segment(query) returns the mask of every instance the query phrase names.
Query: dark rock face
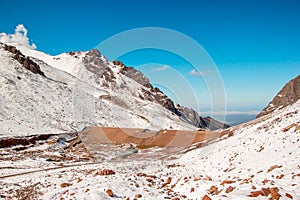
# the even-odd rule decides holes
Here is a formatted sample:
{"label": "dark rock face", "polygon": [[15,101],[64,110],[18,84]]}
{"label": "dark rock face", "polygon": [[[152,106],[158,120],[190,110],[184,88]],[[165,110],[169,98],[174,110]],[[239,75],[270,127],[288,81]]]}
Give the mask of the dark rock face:
{"label": "dark rock face", "polygon": [[21,145],[27,145],[34,144],[38,141],[41,140],[45,140],[49,138],[54,135],[48,134],[44,134],[40,135],[27,136],[21,137],[23,136],[17,137],[7,137],[0,138],[0,148],[4,148]]}
{"label": "dark rock face", "polygon": [[294,79],[287,83],[273,99],[268,105],[266,108],[264,108],[262,112],[257,115],[257,118],[268,114],[278,109],[285,107],[294,103],[298,100],[300,99],[300,75]]}
{"label": "dark rock face", "polygon": [[41,71],[40,66],[28,57],[25,57],[16,47],[4,44],[4,50],[8,51],[14,54],[13,58],[19,62],[25,68],[35,74],[39,74],[43,76],[45,76],[44,72]]}
{"label": "dark rock face", "polygon": [[194,110],[193,109],[178,105],[179,107],[178,109],[179,111],[185,119],[187,121],[191,124],[199,128],[206,128],[212,130],[214,130],[226,128],[230,127],[228,125],[213,119],[210,117],[201,117],[198,112],[197,112]]}
{"label": "dark rock face", "polygon": [[220,129],[229,128],[230,126],[222,122],[216,120],[210,117],[206,117],[202,118],[202,119],[205,125],[205,127],[207,127],[211,130],[215,130]]}
{"label": "dark rock face", "polygon": [[[100,77],[98,78],[103,78],[108,82],[115,82],[115,78],[116,79],[113,72],[109,66],[108,65],[108,61],[106,61],[106,62],[101,59],[101,54],[97,49],[93,49],[87,53],[83,60],[83,62],[86,68],[90,71],[98,76]],[[104,86],[108,86],[107,83],[106,85],[102,85]]]}
{"label": "dark rock face", "polygon": [[156,102],[177,115],[180,116],[181,114],[176,108],[174,105],[173,101],[168,98],[163,92],[158,89],[160,88],[154,88],[147,77],[145,77],[143,73],[139,71],[132,67],[128,67],[124,65],[121,61],[114,61],[112,62],[116,65],[122,66],[120,73],[132,79],[138,83],[150,89],[150,92],[146,90],[143,90],[144,94],[144,97],[141,96],[140,98],[150,100],[148,101]]}
{"label": "dark rock face", "polygon": [[160,96],[161,95],[156,95],[154,96],[158,103],[161,104],[161,105],[175,114],[179,116],[181,116],[181,114],[177,109],[174,104],[172,100],[170,99],[165,95],[164,95],[162,99]]}
{"label": "dark rock face", "polygon": [[[114,61],[113,63],[117,63],[119,64],[118,65],[122,66],[120,73],[134,80],[140,84],[146,87],[151,88],[152,88],[152,84],[151,86],[149,79],[146,77],[145,77],[143,73],[139,71],[132,67],[128,67],[123,64],[122,62],[118,61]],[[117,62],[121,62],[119,63]]]}
{"label": "dark rock face", "polygon": [[193,109],[178,105],[179,106],[178,109],[182,114],[182,115],[185,119],[187,121],[191,124],[197,127],[202,128],[208,127],[207,126],[203,120],[202,116],[201,118],[199,114],[199,113],[194,110]]}
{"label": "dark rock face", "polygon": [[122,67],[126,66],[120,61],[116,60],[114,61],[113,62],[114,65],[118,65]]}

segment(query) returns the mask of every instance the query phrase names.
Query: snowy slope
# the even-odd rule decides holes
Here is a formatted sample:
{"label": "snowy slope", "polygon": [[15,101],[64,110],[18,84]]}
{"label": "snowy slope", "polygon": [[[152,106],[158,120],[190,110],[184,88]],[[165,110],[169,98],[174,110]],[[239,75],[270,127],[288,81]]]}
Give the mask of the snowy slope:
{"label": "snowy slope", "polygon": [[[299,163],[300,151],[300,100],[294,104],[276,112],[242,125],[229,129],[235,134],[228,138],[224,138],[220,141],[182,154],[177,154],[178,159],[172,155],[168,158],[163,159],[159,157],[150,159],[142,158],[134,160],[129,157],[120,162],[121,160],[83,162],[85,161],[74,162],[70,161],[66,162],[50,162],[45,160],[44,156],[32,157],[27,152],[39,152],[38,149],[46,149],[45,144],[54,144],[49,142],[35,146],[35,150],[14,151],[9,149],[1,149],[2,156],[10,157],[6,152],[15,152],[20,158],[15,157],[15,161],[8,161],[0,158],[3,170],[0,177],[0,182],[3,186],[0,191],[2,197],[31,195],[33,197],[47,199],[113,199],[117,198],[126,199],[207,199],[300,199],[300,168]],[[73,159],[76,159],[76,151],[72,151]],[[34,171],[27,174],[19,174],[27,171]],[[113,193],[112,197],[109,196],[109,188]],[[143,151],[139,149],[139,153],[143,156]],[[110,152],[103,152],[109,156]],[[9,173],[13,176],[6,177]]]}
{"label": "snowy slope", "polygon": [[[177,128],[178,129],[196,129],[157,103],[146,101],[136,97],[143,87],[131,79],[118,73],[118,67],[109,62],[101,55],[101,59],[112,69],[111,72],[115,78],[113,82],[106,81],[105,77],[101,78],[98,74],[91,72],[83,63],[83,58],[87,56],[87,52],[80,52],[72,54],[63,54],[56,56],[52,56],[24,47],[18,47],[25,56],[29,56],[34,61],[39,64],[41,70],[45,73],[46,77],[35,74],[24,68],[18,61],[13,58],[13,54],[3,49],[2,43],[0,46],[0,79],[1,103],[0,134],[4,135],[9,134],[19,135],[39,133],[54,133],[70,131],[81,131],[84,127],[93,125],[104,126],[133,127],[140,127],[152,129]],[[102,86],[105,82],[106,86]]]}

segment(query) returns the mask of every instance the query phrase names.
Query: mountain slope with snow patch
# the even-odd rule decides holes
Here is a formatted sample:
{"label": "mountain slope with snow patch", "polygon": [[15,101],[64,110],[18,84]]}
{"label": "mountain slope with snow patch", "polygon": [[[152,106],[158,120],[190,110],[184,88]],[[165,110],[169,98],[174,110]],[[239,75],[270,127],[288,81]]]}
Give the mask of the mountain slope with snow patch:
{"label": "mountain slope with snow patch", "polygon": [[[0,58],[1,62],[0,66],[1,96],[1,124],[0,134],[4,135],[9,134],[19,135],[43,133],[55,133],[62,132],[79,131],[88,126],[96,125],[101,126],[134,127],[140,127],[159,130],[167,128],[188,129],[194,129],[197,128],[185,122],[179,117],[155,102],[145,101],[137,97],[144,87],[127,77],[118,73],[118,67],[109,62],[102,56],[96,61],[102,60],[104,64],[95,65],[94,69],[87,67],[82,61],[88,57],[90,52],[80,52],[72,54],[63,54],[53,57],[31,49],[21,48],[21,53],[27,56],[37,64],[45,74],[45,77],[33,73],[22,66],[15,58],[13,53],[4,50],[4,44],[0,44]],[[92,70],[102,70],[101,66],[105,66],[103,75]],[[107,68],[112,69],[107,72]],[[114,80],[109,79],[114,76]]]}

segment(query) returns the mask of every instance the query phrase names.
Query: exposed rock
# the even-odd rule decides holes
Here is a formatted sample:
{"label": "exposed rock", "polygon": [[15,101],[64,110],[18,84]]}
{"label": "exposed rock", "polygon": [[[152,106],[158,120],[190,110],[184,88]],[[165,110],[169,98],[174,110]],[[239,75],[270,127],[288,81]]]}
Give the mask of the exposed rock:
{"label": "exposed rock", "polygon": [[208,195],[204,195],[201,200],[211,200],[211,199]]}
{"label": "exposed rock", "polygon": [[281,166],[277,165],[273,165],[275,166],[271,166],[268,170],[267,172],[270,172],[274,170],[275,169],[283,167],[280,165]]}
{"label": "exposed rock", "polygon": [[114,195],[112,190],[111,189],[107,189],[106,192],[108,196],[113,197]]}
{"label": "exposed rock", "polygon": [[183,106],[177,105],[177,109],[181,114],[181,115],[186,121],[195,126],[199,128],[202,128],[211,130],[215,130],[220,129],[227,128],[230,127],[226,124],[213,119],[214,118],[208,117],[201,117],[198,112],[190,108],[185,107]]}
{"label": "exposed rock", "polygon": [[35,74],[39,74],[43,76],[45,76],[44,72],[41,71],[40,66],[28,57],[25,57],[16,47],[5,44],[4,46],[4,50],[8,51],[14,54],[13,58],[19,62],[25,68]]}
{"label": "exposed rock", "polygon": [[177,109],[182,113],[182,115],[185,119],[187,121],[195,126],[200,128],[204,128],[208,126],[207,125],[205,121],[204,121],[202,117],[200,117],[199,113],[194,110],[193,109],[178,105]]}
{"label": "exposed rock", "polygon": [[209,190],[208,189],[207,193],[213,195],[217,195],[223,190],[220,190],[219,192],[218,187],[214,186],[211,186]]}
{"label": "exposed rock", "polygon": [[116,173],[112,170],[106,169],[104,169],[99,171],[94,175],[112,175]]}
{"label": "exposed rock", "polygon": [[279,189],[276,187],[272,187],[274,188],[270,188],[271,198],[273,200],[279,200],[281,196],[278,192],[279,192]]}
{"label": "exposed rock", "polygon": [[172,164],[166,165],[167,168],[171,168],[183,166],[185,165],[175,164],[176,163]]}
{"label": "exposed rock", "polygon": [[229,186],[226,190],[225,192],[228,193],[232,192],[235,188],[231,186]]}
{"label": "exposed rock", "polygon": [[113,72],[109,66],[108,65],[108,61],[104,59],[101,59],[101,53],[96,49],[91,49],[93,50],[89,51],[83,59],[83,62],[87,70],[88,70],[96,75],[100,78],[104,78],[106,82],[101,85],[107,87],[110,85],[107,83],[115,83],[115,79],[116,79]]}
{"label": "exposed rock", "polygon": [[251,197],[257,197],[262,194],[262,191],[260,190],[258,191],[254,191],[250,192],[250,194],[246,196]]}
{"label": "exposed rock", "polygon": [[138,174],[137,172],[137,176],[142,177],[146,177],[147,175],[147,174],[139,172]]}
{"label": "exposed rock", "polygon": [[181,116],[181,114],[177,109],[174,104],[172,100],[167,97],[159,88],[154,88],[147,77],[145,77],[143,73],[139,71],[132,67],[128,67],[124,65],[121,61],[114,61],[113,63],[116,65],[122,66],[121,70],[120,68],[120,73],[132,79],[138,83],[150,89],[150,91],[146,90],[143,90],[144,95],[139,97],[140,98],[159,103],[161,105],[175,114],[179,116]]}
{"label": "exposed rock", "polygon": [[163,188],[170,184],[172,180],[172,178],[170,177],[168,177],[164,184],[163,184],[161,188]]}
{"label": "exposed rock", "polygon": [[284,132],[286,132],[290,130],[291,128],[296,127],[297,127],[297,124],[296,123],[292,123],[294,124],[289,125],[281,130]]}
{"label": "exposed rock", "polygon": [[262,196],[269,197],[267,196],[271,195],[271,200],[279,200],[281,196],[278,192],[279,192],[279,189],[276,187],[272,187],[274,188],[262,188],[262,189],[258,191],[254,191],[249,194],[248,197],[255,197]]}
{"label": "exposed rock", "polygon": [[77,54],[73,51],[72,51],[68,53],[70,54],[69,55],[73,56]]}
{"label": "exposed rock", "polygon": [[122,66],[122,67],[126,65],[123,64],[123,62],[117,60],[113,61],[114,66],[115,65]]}
{"label": "exposed rock", "polygon": [[223,181],[222,181],[220,185],[231,184],[236,182],[237,181],[229,180],[225,180]]}
{"label": "exposed rock", "polygon": [[101,57],[101,53],[96,49],[93,49],[89,51],[86,55],[90,56],[91,57],[98,58],[96,57]]}
{"label": "exposed rock", "polygon": [[149,79],[146,77],[145,77],[143,73],[139,71],[132,67],[128,67],[124,65],[121,61],[114,61],[114,64],[117,63],[116,65],[118,65],[122,66],[120,73],[132,79],[142,85],[149,88],[152,88],[152,84],[151,86]]}
{"label": "exposed rock", "polygon": [[257,115],[257,119],[258,118],[265,115],[270,113],[276,110],[288,106],[286,105],[290,105],[297,101],[299,98],[300,100],[300,75],[298,76],[286,84],[280,91],[273,99],[268,105],[266,108],[264,108],[262,112]]}
{"label": "exposed rock", "polygon": [[28,136],[12,137],[7,137],[9,138],[4,137],[0,138],[0,148],[4,148],[16,146],[21,145],[25,146],[27,145],[34,144],[38,141],[42,140],[46,140],[52,136],[54,136],[51,134],[43,134],[39,135]]}
{"label": "exposed rock", "polygon": [[286,196],[287,197],[290,199],[293,199],[293,196],[291,194],[287,193],[285,194]]}
{"label": "exposed rock", "polygon": [[68,187],[72,185],[72,183],[62,183],[59,185],[63,188]]}
{"label": "exposed rock", "polygon": [[214,130],[226,128],[230,127],[230,126],[222,122],[216,120],[210,117],[203,117],[203,121],[204,121],[206,126],[203,126],[209,128],[210,130]]}
{"label": "exposed rock", "polygon": [[212,178],[210,176],[206,176],[205,180],[212,181]]}
{"label": "exposed rock", "polygon": [[170,184],[172,179],[171,177],[168,177],[167,181],[166,179],[166,184]]}

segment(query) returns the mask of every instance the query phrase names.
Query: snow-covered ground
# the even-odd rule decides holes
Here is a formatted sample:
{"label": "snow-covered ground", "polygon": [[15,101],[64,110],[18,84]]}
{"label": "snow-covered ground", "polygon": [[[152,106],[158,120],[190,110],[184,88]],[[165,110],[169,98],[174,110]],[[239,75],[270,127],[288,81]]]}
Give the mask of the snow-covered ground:
{"label": "snow-covered ground", "polygon": [[[300,199],[300,119],[300,101],[294,104],[264,117],[230,129],[235,134],[228,138],[182,154],[177,153],[178,159],[171,155],[172,158],[130,159],[130,156],[123,159],[102,161],[92,160],[82,161],[74,159],[67,162],[48,160],[42,156],[35,157],[25,156],[18,159],[10,154],[5,154],[6,151],[15,152],[9,148],[2,149],[1,156],[0,196],[4,197],[9,196],[25,196],[30,194],[32,198],[38,197],[44,199],[140,199],[205,199],[252,199],[278,199],[281,195],[280,199]],[[6,160],[4,155],[11,155],[11,160]],[[45,152],[45,143],[35,149],[43,148]],[[34,172],[26,174],[19,174],[28,171]],[[75,150],[72,157],[77,158]],[[110,152],[104,152],[109,158]],[[22,155],[22,150],[17,152]],[[48,145],[53,144],[48,141]],[[113,195],[109,194],[112,190]]]}

